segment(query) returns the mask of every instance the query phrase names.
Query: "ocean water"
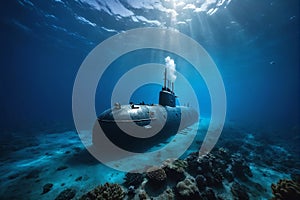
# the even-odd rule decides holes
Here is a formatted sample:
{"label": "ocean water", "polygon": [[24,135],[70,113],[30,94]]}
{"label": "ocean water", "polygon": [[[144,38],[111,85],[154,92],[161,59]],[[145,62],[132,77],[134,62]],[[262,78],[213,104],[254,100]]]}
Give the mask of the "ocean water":
{"label": "ocean water", "polygon": [[[158,28],[184,34],[200,44],[216,65],[224,84],[226,95],[226,118],[219,140],[211,154],[219,159],[210,161],[218,164],[222,160],[227,163],[234,177],[233,182],[223,177],[221,186],[208,183],[204,189],[195,183],[198,189],[189,196],[183,196],[177,183],[166,183],[160,188],[152,188],[150,178],[144,174],[144,182],[135,188],[132,199],[139,199],[139,194],[144,194],[149,198],[166,199],[166,190],[169,189],[176,199],[200,199],[209,196],[206,188],[212,188],[214,195],[224,199],[246,199],[245,194],[251,199],[271,199],[273,195],[271,185],[281,179],[292,180],[299,193],[300,155],[299,143],[300,139],[299,115],[300,111],[299,54],[299,1],[295,0],[221,0],[74,0],[13,0],[3,3],[0,9],[0,39],[1,43],[0,64],[0,89],[1,93],[0,106],[1,155],[0,174],[0,199],[56,199],[65,190],[70,189],[68,199],[77,199],[97,186],[106,182],[120,184],[125,193],[124,198],[129,198],[129,188],[123,185],[126,172],[110,168],[92,157],[82,143],[75,126],[72,111],[72,95],[77,74],[85,59],[96,46],[109,38],[136,28]],[[178,96],[177,105],[185,105],[196,106],[185,85],[181,84],[180,74],[186,78],[194,91],[201,111],[199,123],[179,133],[181,142],[169,140],[157,145],[154,149],[172,142],[174,150],[183,143],[192,131],[197,132],[189,149],[182,153],[181,160],[192,158],[190,153],[199,151],[212,117],[212,104],[211,94],[205,81],[188,59],[163,49],[140,48],[118,56],[105,70],[96,87],[94,102],[97,115],[110,108],[112,94],[118,81],[134,67],[150,63],[165,65],[165,57],[170,56],[176,64],[177,81],[175,81],[175,92]],[[130,101],[137,103],[157,104],[159,92],[163,83],[163,73],[158,69],[148,74],[133,76],[132,81],[154,76],[162,83],[150,82],[135,89],[128,100],[119,99],[119,103],[126,104]],[[188,167],[185,171],[185,177],[198,180],[200,175],[205,174],[204,170],[195,172]],[[241,161],[238,171],[251,170],[251,176],[234,173],[234,167],[237,160]],[[185,46],[178,41],[171,41],[162,36],[161,44],[167,43],[171,46]],[[114,55],[118,49],[115,45],[106,49],[107,55]],[[123,91],[127,92],[131,89],[131,84],[123,84]],[[47,192],[43,192],[43,187],[47,184],[53,184]],[[148,159],[148,157],[131,159],[133,169],[137,159]],[[221,154],[219,148],[226,149],[227,157]],[[208,174],[213,174],[218,167],[211,167]],[[111,165],[122,165],[122,161],[117,161]],[[186,55],[195,55],[192,48]],[[120,42],[120,47],[128,44]],[[84,90],[91,89],[87,85]],[[142,42],[137,38],[136,43]],[[296,196],[284,198],[292,199]]]}

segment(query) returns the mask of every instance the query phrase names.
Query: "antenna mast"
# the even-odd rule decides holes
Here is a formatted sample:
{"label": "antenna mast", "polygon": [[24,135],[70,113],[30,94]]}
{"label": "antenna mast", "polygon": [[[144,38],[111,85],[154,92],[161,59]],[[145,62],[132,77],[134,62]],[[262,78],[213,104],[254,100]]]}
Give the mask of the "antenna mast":
{"label": "antenna mast", "polygon": [[164,88],[166,88],[167,74],[167,69],[165,67],[164,80]]}

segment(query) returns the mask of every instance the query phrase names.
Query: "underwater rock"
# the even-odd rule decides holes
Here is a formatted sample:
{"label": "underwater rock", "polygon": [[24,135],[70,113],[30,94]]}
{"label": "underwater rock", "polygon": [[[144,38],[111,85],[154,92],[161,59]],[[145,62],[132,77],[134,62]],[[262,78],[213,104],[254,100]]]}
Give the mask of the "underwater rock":
{"label": "underwater rock", "polygon": [[241,148],[242,144],[243,146],[243,141],[239,139],[231,139],[233,140],[226,141],[224,144],[224,146],[230,150],[230,152],[238,152]]}
{"label": "underwater rock", "polygon": [[144,179],[144,175],[139,173],[130,173],[130,172],[126,174],[124,178],[125,182],[123,183],[126,188],[127,186],[127,188],[131,186],[135,186],[133,187],[138,188],[141,183],[142,183]]}
{"label": "underwater rock", "polygon": [[188,165],[187,168],[187,172],[192,175],[195,176],[200,173],[201,173],[201,169],[202,170],[200,166],[199,165],[198,159],[199,157],[199,152],[194,152],[190,154],[189,155],[185,160],[186,161]]}
{"label": "underwater rock", "polygon": [[199,165],[201,168],[202,173],[210,172],[213,167],[213,165],[215,161],[215,156],[209,153],[210,154],[207,154],[198,158],[198,161]]}
{"label": "underwater rock", "polygon": [[220,147],[217,151],[217,154],[216,155],[220,158],[225,159],[223,160],[229,161],[230,159],[230,154],[228,149],[226,148],[221,147],[221,149]]}
{"label": "underwater rock", "polygon": [[79,147],[75,147],[71,148],[76,152],[74,153],[79,153],[82,149]]}
{"label": "underwater rock", "polygon": [[14,173],[16,174],[9,175],[8,178],[9,179],[11,180],[16,178],[20,176],[20,173]]}
{"label": "underwater rock", "polygon": [[39,169],[35,169],[33,170],[32,170],[23,178],[28,179],[34,179],[39,177],[41,172],[41,170]]}
{"label": "underwater rock", "polygon": [[212,171],[213,181],[214,182],[210,185],[215,186],[217,187],[222,186],[222,182],[224,178],[220,169],[216,169]]}
{"label": "underwater rock", "polygon": [[195,199],[200,198],[200,196],[199,191],[197,187],[194,179],[190,178],[186,178],[186,179],[180,182],[176,185],[176,190],[179,196],[179,199]]}
{"label": "underwater rock", "polygon": [[23,178],[28,179],[33,179],[38,178],[41,171],[40,169],[36,169],[32,170]]}
{"label": "underwater rock", "polygon": [[220,148],[218,150],[199,157],[197,157],[193,154],[188,157],[187,161],[189,165],[192,165],[189,167],[196,167],[196,169],[198,173],[201,172],[203,173],[210,172],[214,169],[221,169],[225,170],[228,166],[230,162],[230,157],[227,151],[227,150]]}
{"label": "underwater rock", "polygon": [[52,189],[53,185],[52,183],[48,183],[43,186],[43,190],[42,194],[44,194],[48,192]]}
{"label": "underwater rock", "polygon": [[75,181],[81,181],[83,177],[81,176],[80,176],[76,178]]}
{"label": "underwater rock", "polygon": [[295,182],[299,184],[300,184],[300,174],[296,173],[292,173],[294,174],[291,174],[291,179]]}
{"label": "underwater rock", "polygon": [[167,175],[168,179],[171,179],[176,182],[181,181],[185,179],[185,171],[188,165],[186,161],[182,160],[176,160],[174,161],[170,159],[169,159],[165,161],[163,165],[164,165],[163,169],[164,169]]}
{"label": "underwater rock", "polygon": [[300,185],[292,180],[288,180],[286,179],[282,180],[281,178],[277,184],[273,184],[271,185],[272,193],[275,196],[271,199],[274,200],[292,200],[300,199]]}
{"label": "underwater rock", "polygon": [[68,150],[69,151],[65,151],[65,154],[70,154],[72,152]]}
{"label": "underwater rock", "polygon": [[97,187],[91,191],[80,197],[80,200],[88,200],[96,199],[115,200],[120,200],[124,198],[125,194],[125,193],[119,184],[106,183],[103,185],[101,185]]}
{"label": "underwater rock", "polygon": [[163,183],[167,178],[166,172],[162,168],[158,167],[152,167],[148,169],[146,175],[147,173],[148,180],[149,178],[149,182],[156,183]]}
{"label": "underwater rock", "polygon": [[138,196],[140,200],[145,200],[150,199],[146,192],[143,190],[141,190]]}
{"label": "underwater rock", "polygon": [[55,199],[56,200],[71,200],[76,194],[76,190],[74,189],[68,188],[70,189],[66,189],[61,192]]}
{"label": "underwater rock", "polygon": [[205,192],[201,194],[202,199],[209,200],[219,200],[220,198],[215,195],[215,193],[212,188],[206,188]]}
{"label": "underwater rock", "polygon": [[267,191],[261,184],[253,182],[253,185],[255,189],[261,193],[265,193]]}
{"label": "underwater rock", "polygon": [[127,194],[129,197],[133,197],[135,194],[135,187],[133,186],[129,186],[128,189]]}
{"label": "underwater rock", "polygon": [[154,199],[163,200],[173,200],[175,199],[175,195],[172,189],[169,188],[167,189],[163,192],[164,193],[160,195],[156,198]]}
{"label": "underwater rock", "polygon": [[[207,181],[209,186],[213,186],[217,187],[222,186],[222,182],[224,178],[222,174],[220,169],[213,169],[211,174],[210,178],[206,177],[208,181]],[[210,175],[209,173],[208,175]]]}
{"label": "underwater rock", "polygon": [[197,175],[195,180],[199,190],[204,190],[207,185],[207,180],[205,176],[201,175]]}
{"label": "underwater rock", "polygon": [[232,156],[232,171],[235,177],[239,178],[244,180],[247,179],[247,176],[251,177],[253,176],[251,171],[250,168],[246,162],[241,156],[240,154],[236,154]]}
{"label": "underwater rock", "polygon": [[226,169],[224,173],[223,174],[224,178],[226,178],[229,183],[233,182],[234,181],[234,177],[232,173],[229,169]]}
{"label": "underwater rock", "polygon": [[231,191],[235,200],[249,200],[249,196],[247,192],[248,190],[248,188],[244,187],[246,186],[240,184],[236,182],[234,182],[231,187]]}
{"label": "underwater rock", "polygon": [[59,171],[64,170],[68,168],[69,167],[64,165],[59,167],[58,166],[57,171]]}

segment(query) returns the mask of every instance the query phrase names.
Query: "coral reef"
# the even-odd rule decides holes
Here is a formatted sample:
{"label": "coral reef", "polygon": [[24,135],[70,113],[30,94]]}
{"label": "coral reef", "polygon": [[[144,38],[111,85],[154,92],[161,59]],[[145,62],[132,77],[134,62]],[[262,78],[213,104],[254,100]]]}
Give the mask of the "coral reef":
{"label": "coral reef", "polygon": [[195,176],[199,173],[201,172],[201,168],[199,168],[199,164],[198,160],[199,156],[199,152],[194,152],[190,154],[189,155],[185,160],[187,163],[188,164],[187,169],[188,173],[194,176]]}
{"label": "coral reef", "polygon": [[171,188],[167,188],[162,194],[154,198],[151,199],[158,200],[173,200],[177,199],[175,197],[175,195],[172,189]]}
{"label": "coral reef", "polygon": [[125,182],[122,184],[126,187],[134,186],[134,188],[138,188],[138,186],[142,183],[144,179],[144,175],[139,173],[127,173],[124,178]]}
{"label": "coral reef", "polygon": [[[203,156],[197,158],[197,154],[193,153],[188,156],[186,160],[188,164],[188,172],[195,177],[198,179],[197,180],[197,184],[200,190],[207,186],[217,187],[221,187],[223,182],[224,178],[227,178],[231,183],[233,180],[233,176],[231,171],[230,170],[231,162],[229,154],[227,150],[223,148],[220,148],[213,152]],[[197,178],[197,177],[197,175],[201,175],[204,177],[201,177],[201,176]]]}
{"label": "coral reef", "polygon": [[104,183],[106,184],[102,185],[101,185],[97,187],[91,191],[87,193],[80,198],[80,200],[88,200],[96,199],[115,200],[120,200],[124,198],[125,194],[125,193],[119,184]]}
{"label": "coral reef", "polygon": [[167,178],[167,177],[166,173],[163,168],[157,167],[152,167],[148,169],[146,175],[147,173],[147,176],[150,182],[156,183],[160,183],[164,182]]}
{"label": "coral reef", "polygon": [[249,177],[251,177],[253,176],[251,171],[250,168],[246,162],[242,157],[240,154],[234,154],[231,159],[232,159],[232,171],[235,177],[245,180],[247,179],[247,175]]}
{"label": "coral reef", "polygon": [[76,190],[74,189],[68,188],[70,189],[66,189],[59,194],[55,199],[56,200],[71,200],[76,194]]}
{"label": "coral reef", "polygon": [[143,190],[141,190],[138,195],[139,199],[142,200],[150,199],[146,192]]}
{"label": "coral reef", "polygon": [[134,186],[129,186],[128,188],[127,195],[131,197],[135,195],[135,190]]}
{"label": "coral reef", "polygon": [[[252,176],[252,173],[248,164],[239,153],[231,155],[227,149],[223,148],[219,148],[214,150],[206,155],[200,156],[198,152],[194,152],[188,155],[185,160],[175,160],[169,159],[164,162],[162,167],[152,167],[147,170],[146,175],[148,181],[142,191],[137,192],[137,196],[141,199],[149,198],[180,199],[199,199],[199,198],[212,200],[223,199],[214,192],[216,188],[223,189],[223,180],[227,179],[226,184],[233,182],[231,186],[231,191],[234,199],[249,199],[249,189],[235,180],[235,178],[239,178],[237,180],[247,181],[247,178]],[[136,189],[140,185],[143,179],[143,174],[126,173],[124,185],[127,187],[132,186]],[[131,187],[131,191],[128,191],[133,197],[136,193]],[[168,186],[174,187],[174,193]]]}
{"label": "coral reef", "polygon": [[190,178],[186,178],[186,179],[180,182],[176,185],[176,190],[178,194],[179,199],[195,199],[200,198],[200,196],[199,191],[197,187],[194,179]]}
{"label": "coral reef", "polygon": [[173,160],[169,159],[165,161],[163,165],[164,166],[163,168],[165,171],[168,177],[176,182],[181,181],[185,179],[185,171],[188,165],[186,161],[184,160]]}
{"label": "coral reef", "polygon": [[300,199],[300,185],[292,180],[288,180],[284,179],[283,181],[281,178],[277,184],[273,184],[271,185],[272,193],[275,196],[271,199],[274,200],[285,200]]}
{"label": "coral reef", "polygon": [[207,185],[207,178],[206,180],[205,176],[201,175],[197,175],[195,180],[196,180],[197,185],[199,190],[202,191],[200,190],[204,190]]}

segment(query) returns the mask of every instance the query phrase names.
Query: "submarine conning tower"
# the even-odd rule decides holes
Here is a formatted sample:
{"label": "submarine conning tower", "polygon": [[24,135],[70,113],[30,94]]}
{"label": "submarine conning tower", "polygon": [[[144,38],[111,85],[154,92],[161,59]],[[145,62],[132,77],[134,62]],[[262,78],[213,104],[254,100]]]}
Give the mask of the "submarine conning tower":
{"label": "submarine conning tower", "polygon": [[[159,99],[159,104],[163,106],[167,106],[174,107],[176,106],[176,97],[174,91],[174,82],[171,82],[171,80],[167,80],[167,69],[165,69],[164,78],[164,85],[161,91],[160,90]],[[170,85],[173,88],[171,89],[170,90]]]}

